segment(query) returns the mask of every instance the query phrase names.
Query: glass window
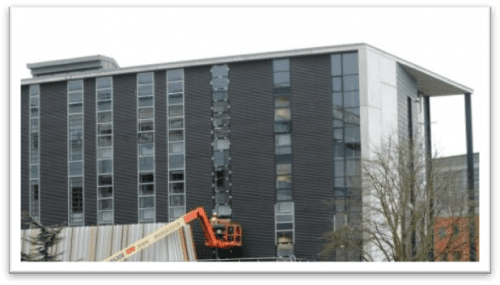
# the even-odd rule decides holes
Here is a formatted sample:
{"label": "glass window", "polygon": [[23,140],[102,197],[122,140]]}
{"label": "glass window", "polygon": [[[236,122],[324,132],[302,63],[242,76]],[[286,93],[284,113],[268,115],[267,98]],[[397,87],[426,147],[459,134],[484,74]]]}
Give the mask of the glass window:
{"label": "glass window", "polygon": [[100,218],[100,222],[103,223],[108,223],[113,221],[113,212],[111,211],[108,211],[104,212],[100,212],[99,216]]}
{"label": "glass window", "polygon": [[344,91],[351,91],[358,90],[359,88],[359,79],[358,75],[351,75],[347,76],[344,76],[343,79],[343,83]]}
{"label": "glass window", "polygon": [[230,145],[230,144],[229,140],[225,139],[227,140],[216,140],[215,145],[214,151],[215,150],[220,150],[229,149]]}
{"label": "glass window", "polygon": [[103,175],[99,176],[99,185],[101,186],[108,185],[112,185],[112,176],[108,175]]}
{"label": "glass window", "polygon": [[98,134],[101,135],[108,134],[112,134],[112,124],[99,124],[98,127]]}
{"label": "glass window", "polygon": [[334,167],[335,177],[343,177],[344,175],[344,161],[342,160],[335,160],[334,163]]}
{"label": "glass window", "polygon": [[73,81],[68,81],[68,88],[69,92],[80,90],[83,90],[83,81],[81,80],[77,80]]}
{"label": "glass window", "polygon": [[215,135],[218,138],[224,138],[228,137],[229,133],[229,128],[226,126],[221,126],[214,129]]}
{"label": "glass window", "polygon": [[98,105],[97,109],[98,111],[102,111],[111,110],[112,108],[112,102],[110,101],[100,101],[102,102],[98,102]]}
{"label": "glass window", "polygon": [[341,70],[342,72],[341,65],[341,54],[331,55],[331,72],[332,76],[341,75]]}
{"label": "glass window", "polygon": [[344,54],[342,55],[342,59],[343,73],[346,74],[357,74],[358,72],[358,64],[357,53],[352,53],[348,54]]}
{"label": "glass window", "polygon": [[289,59],[282,59],[280,60],[273,60],[273,71],[275,72],[282,71],[286,71],[290,70],[290,64]]}
{"label": "glass window", "polygon": [[183,70],[181,69],[178,69],[174,70],[168,70],[167,73],[167,79],[169,82],[174,81],[178,81],[183,80]]}
{"label": "glass window", "polygon": [[31,118],[37,118],[39,115],[39,108],[31,108],[31,115],[30,113]]}
{"label": "glass window", "polygon": [[153,108],[143,108],[139,109],[139,119],[152,119],[153,117]]}
{"label": "glass window", "polygon": [[112,148],[110,147],[106,148],[99,148],[98,151],[98,158],[108,158],[112,157]]}
{"label": "glass window", "polygon": [[98,123],[108,123],[112,121],[112,113],[110,112],[100,112],[102,113],[98,113]]}
{"label": "glass window", "polygon": [[215,203],[218,204],[226,204],[230,203],[230,196],[228,192],[222,192],[220,193],[216,193],[215,196]]}
{"label": "glass window", "polygon": [[112,146],[112,136],[108,135],[110,136],[102,136],[98,137],[98,146],[101,147],[105,147]]}
{"label": "glass window", "polygon": [[99,188],[100,198],[108,198],[112,197],[112,187],[101,187]]}
{"label": "glass window", "polygon": [[39,85],[30,85],[29,88],[29,92],[30,96],[36,95],[35,96],[39,94]]}
{"label": "glass window", "polygon": [[277,224],[276,225],[276,229],[279,230],[289,230],[293,229],[293,223],[279,223]]}
{"label": "glass window", "polygon": [[175,105],[173,106],[169,106],[169,117],[178,116],[182,116],[183,114],[183,105]]}
{"label": "glass window", "polygon": [[154,153],[154,145],[152,144],[143,144],[139,145],[139,155],[142,156],[152,156]]}
{"label": "glass window", "polygon": [[152,96],[146,96],[144,97],[139,97],[138,100],[139,107],[149,107],[153,106],[154,101],[154,97]]}
{"label": "glass window", "polygon": [[276,86],[280,86],[284,87],[286,86],[290,86],[290,73],[288,72],[276,72],[278,73],[274,73],[274,85]]}
{"label": "glass window", "polygon": [[182,104],[183,102],[183,93],[180,93],[176,94],[170,94],[168,97],[168,103],[171,104]]}
{"label": "glass window", "polygon": [[154,158],[152,157],[139,157],[139,171],[153,171],[154,169]]}
{"label": "glass window", "polygon": [[154,220],[155,214],[155,210],[153,209],[144,209],[140,211],[141,215],[141,220],[146,221],[150,220]]}
{"label": "glass window", "polygon": [[288,98],[286,97],[279,97],[275,99],[275,108],[285,108],[290,107],[290,102]]}
{"label": "glass window", "polygon": [[38,178],[38,172],[39,166],[37,165],[31,165],[30,171],[31,175],[31,178]]}
{"label": "glass window", "polygon": [[227,113],[223,113],[221,114],[215,114],[213,115],[214,119],[214,126],[220,126],[229,124],[229,114]]}
{"label": "glass window", "polygon": [[69,116],[70,131],[71,130],[82,129],[83,122],[82,119],[82,115],[80,114],[76,115],[73,115]]}
{"label": "glass window", "polygon": [[112,160],[100,160],[99,162],[98,160],[99,168],[99,173],[111,173],[112,171]]}
{"label": "glass window", "polygon": [[213,98],[212,96],[213,101],[218,101],[227,100],[228,98],[228,93],[224,91],[217,91],[212,93]]}
{"label": "glass window", "polygon": [[154,181],[154,174],[150,173],[146,173],[148,174],[140,174],[140,183],[153,183]]}
{"label": "glass window", "polygon": [[111,210],[113,209],[112,204],[112,199],[107,199],[103,200],[100,200],[99,203],[99,210]]}
{"label": "glass window", "polygon": [[226,89],[228,88],[229,80],[228,78],[213,78],[211,82],[213,90],[214,89]]}
{"label": "glass window", "polygon": [[280,146],[291,145],[291,134],[276,134],[275,137],[275,144],[276,146]]}
{"label": "glass window", "polygon": [[169,125],[170,129],[174,129],[183,128],[183,118],[174,118],[169,120]]}
{"label": "glass window", "polygon": [[171,194],[175,194],[184,193],[184,183],[171,183],[170,186],[170,192]]}
{"label": "glass window", "polygon": [[336,128],[338,129],[334,129],[333,134],[334,138],[334,142],[342,142],[343,138],[343,129],[341,128]]}
{"label": "glass window", "polygon": [[170,152],[171,154],[176,153],[183,153],[184,151],[184,146],[182,142],[177,142],[179,143],[171,143],[169,144]]}
{"label": "glass window", "polygon": [[150,195],[154,195],[154,184],[146,184],[144,185],[140,185],[140,195],[145,196]]}
{"label": "glass window", "polygon": [[31,131],[33,132],[37,132],[38,130],[38,124],[39,120],[37,119],[31,119]]}
{"label": "glass window", "polygon": [[83,102],[83,93],[81,92],[75,92],[73,93],[69,93],[69,103],[74,103]]}
{"label": "glass window", "polygon": [[[99,90],[97,91],[98,95],[98,101],[109,100],[111,100],[112,90],[110,89],[105,89],[103,90]],[[71,97],[72,96],[76,94],[70,94],[70,99]],[[81,98],[80,100],[77,101],[81,101]],[[80,95],[81,97],[81,94]]]}
{"label": "glass window", "polygon": [[184,195],[173,195],[175,196],[170,196],[170,206],[184,206]]}
{"label": "glass window", "polygon": [[223,166],[227,165],[229,161],[229,151],[225,150],[227,151],[216,151],[213,153],[214,165],[215,167]]}
{"label": "glass window", "polygon": [[184,140],[183,131],[184,130],[172,130],[174,131],[169,131],[169,141],[179,141]]}
{"label": "glass window", "polygon": [[341,77],[333,77],[332,80],[332,88],[333,92],[341,92],[342,90],[342,84]]}
{"label": "glass window", "polygon": [[277,164],[276,167],[276,174],[279,175],[287,174],[291,174],[292,168],[292,167],[291,163],[284,163],[280,164]]}
{"label": "glass window", "polygon": [[168,83],[168,93],[175,93],[182,92],[183,90],[183,82],[174,82],[172,83]]}
{"label": "glass window", "polygon": [[345,169],[347,177],[348,176],[355,176],[359,175],[360,168],[359,161],[357,160],[346,160],[346,169]]}
{"label": "glass window", "polygon": [[30,100],[30,106],[33,107],[37,107],[39,104],[39,97],[31,97]]}
{"label": "glass window", "polygon": [[141,73],[137,74],[138,82],[140,84],[149,84],[153,83],[153,73],[151,72],[147,73]]}
{"label": "glass window", "polygon": [[84,164],[80,161],[78,162],[70,162],[69,167],[69,174],[73,176],[78,175],[82,175],[83,165]]}
{"label": "glass window", "polygon": [[170,171],[170,181],[180,181],[184,180],[184,171]]}
{"label": "glass window", "polygon": [[280,190],[276,190],[276,198],[277,202],[292,201],[292,190],[290,189],[278,189]]}
{"label": "glass window", "polygon": [[228,102],[224,101],[220,102],[217,102],[213,103],[213,111],[216,112],[227,112],[228,110]]}
{"label": "glass window", "polygon": [[353,91],[355,92],[345,92],[344,95],[344,104],[345,108],[351,108],[358,107],[360,106],[359,99],[359,92],[357,91]]}
{"label": "glass window", "polygon": [[279,122],[280,121],[289,121],[291,117],[290,114],[290,109],[286,108],[278,108],[280,109],[275,109],[275,121]]}
{"label": "glass window", "polygon": [[446,236],[446,230],[442,227],[440,227],[439,230],[439,238],[442,239]]}
{"label": "glass window", "polygon": [[359,126],[357,127],[353,127],[345,128],[345,141],[346,143],[355,142],[360,142],[360,130]]}
{"label": "glass window", "polygon": [[216,66],[212,67],[211,74],[212,72],[212,77],[227,77],[228,75],[228,67],[225,65],[221,65],[223,66]]}
{"label": "glass window", "polygon": [[276,188],[280,189],[287,188],[291,188],[292,186],[292,179],[290,175],[278,175],[276,178]]}
{"label": "glass window", "polygon": [[154,129],[154,123],[151,119],[151,121],[147,120],[149,121],[140,121],[139,124],[139,130],[140,132],[149,131],[153,131]]}
{"label": "glass window", "polygon": [[97,87],[98,89],[105,88],[110,88],[111,86],[112,81],[112,77],[106,77],[102,78],[98,78],[97,81]]}
{"label": "glass window", "polygon": [[183,168],[184,166],[184,155],[180,154],[182,155],[170,155],[169,158],[169,167],[173,169],[176,168]]}
{"label": "glass window", "polygon": [[138,136],[138,141],[140,144],[145,143],[153,143],[154,137],[154,133],[152,132],[149,132],[145,133],[139,133]]}
{"label": "glass window", "polygon": [[143,208],[150,208],[154,207],[154,197],[141,197],[140,200],[140,207]]}
{"label": "glass window", "polygon": [[69,114],[78,113],[82,113],[82,108],[84,106],[80,103],[76,104],[73,104],[69,105]]}
{"label": "glass window", "polygon": [[291,122],[289,121],[284,121],[282,122],[276,122],[274,125],[274,132],[277,133],[290,133],[291,131]]}
{"label": "glass window", "polygon": [[183,208],[173,208],[171,209],[170,210],[170,219],[176,219],[182,216],[185,212]]}

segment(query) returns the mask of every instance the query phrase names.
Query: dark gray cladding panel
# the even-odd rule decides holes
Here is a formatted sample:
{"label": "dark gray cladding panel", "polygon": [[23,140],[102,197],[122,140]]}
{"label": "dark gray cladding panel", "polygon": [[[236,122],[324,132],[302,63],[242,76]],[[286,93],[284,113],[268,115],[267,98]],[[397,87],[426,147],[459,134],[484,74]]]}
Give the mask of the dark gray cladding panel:
{"label": "dark gray cladding panel", "polygon": [[295,254],[297,258],[319,259],[318,255],[323,243],[321,238],[324,233],[332,229],[332,209],[325,204],[326,199],[333,198],[332,157],[332,109],[331,94],[330,57],[327,55],[293,58],[290,63],[291,67],[291,83],[292,103],[291,114],[293,126],[293,192],[295,204]]}
{"label": "dark gray cladding panel", "polygon": [[113,77],[114,97],[113,107],[114,147],[114,204],[115,210],[114,214],[115,224],[129,224],[138,222],[138,207],[137,203],[138,195],[137,143],[137,117],[136,78],[136,74],[126,74]]}
{"label": "dark gray cladding panel", "polygon": [[[30,189],[29,176],[29,112],[30,114],[29,105],[29,85],[21,86],[21,211],[29,212],[29,193]],[[29,228],[29,225],[22,224],[21,227],[23,230]]]}
{"label": "dark gray cladding panel", "polygon": [[41,222],[47,226],[58,224],[67,223],[68,217],[68,162],[67,149],[68,145],[67,128],[67,81],[61,82],[49,83],[40,85],[40,174]]}
{"label": "dark gray cladding panel", "polygon": [[[203,205],[208,215],[211,215],[212,207],[212,159],[211,136],[211,87],[210,83],[211,77],[209,65],[203,67],[189,68],[185,69],[185,131],[186,153],[186,210],[189,211],[195,207]],[[198,221],[192,225],[195,242],[199,258],[212,258],[212,250],[204,246],[204,238]]]}
{"label": "dark gray cladding panel", "polygon": [[242,253],[243,257],[266,257],[275,256],[274,206],[275,202],[274,121],[274,113],[272,89],[273,83],[272,65],[271,61],[259,61],[234,64],[229,65],[229,78],[230,128],[232,183],[232,206],[233,210],[232,219],[241,223],[243,231],[243,244]]}
{"label": "dark gray cladding panel", "polygon": [[166,120],[166,71],[157,71],[155,74],[155,145],[156,154],[155,156],[156,170],[156,222],[168,222],[168,196],[167,151],[166,133],[167,129]]}
{"label": "dark gray cladding panel", "polygon": [[84,187],[85,225],[97,225],[97,217],[96,168],[96,115],[95,111],[96,107],[96,94],[95,78],[84,79],[84,167],[85,171],[84,176]]}

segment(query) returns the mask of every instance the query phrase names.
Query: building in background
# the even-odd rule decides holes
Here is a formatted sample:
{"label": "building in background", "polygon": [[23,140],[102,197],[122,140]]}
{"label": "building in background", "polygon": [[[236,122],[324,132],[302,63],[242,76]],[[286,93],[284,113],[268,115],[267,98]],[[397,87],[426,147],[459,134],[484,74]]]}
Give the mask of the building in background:
{"label": "building in background", "polygon": [[[437,189],[439,198],[438,202],[440,208],[434,229],[435,235],[435,252],[440,261],[465,261],[469,260],[470,252],[470,248],[468,207],[470,204],[467,188],[467,159],[466,155],[443,157],[433,159],[433,167],[439,175],[441,179],[450,179],[455,183],[446,183],[448,189]],[[479,261],[479,153],[473,153],[474,163],[474,199],[473,203],[474,207],[473,227],[476,231],[474,242],[474,247]]]}
{"label": "building in background", "polygon": [[[29,64],[33,77],[21,81],[22,111],[21,208],[46,225],[66,223],[71,227],[94,225],[147,224],[168,222],[197,206],[239,222],[243,228],[243,249],[236,255],[252,258],[293,255],[297,258],[319,260],[324,233],[343,226],[360,227],[363,214],[361,189],[356,182],[361,158],[371,156],[373,149],[384,137],[395,134],[402,138],[416,137],[430,147],[429,99],[433,96],[464,94],[470,99],[471,89],[367,44],[343,45],[120,68],[114,60],[101,55]],[[198,258],[213,259],[213,251],[204,246],[201,229],[195,224],[193,228]],[[350,248],[335,253],[334,260],[360,261],[360,253]],[[334,207],[324,204],[330,200],[334,201]]]}

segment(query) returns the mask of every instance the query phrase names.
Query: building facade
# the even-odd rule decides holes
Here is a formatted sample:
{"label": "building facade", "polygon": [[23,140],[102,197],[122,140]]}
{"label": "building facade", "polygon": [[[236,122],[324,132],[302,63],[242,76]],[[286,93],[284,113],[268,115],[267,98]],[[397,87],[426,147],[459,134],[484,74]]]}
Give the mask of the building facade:
{"label": "building facade", "polygon": [[[34,77],[21,81],[22,107],[21,208],[46,225],[65,224],[73,227],[94,225],[160,223],[171,221],[197,206],[204,206],[207,212],[238,221],[243,226],[243,249],[236,254],[243,257],[293,256],[317,261],[324,241],[323,233],[342,226],[360,227],[363,213],[361,187],[355,182],[359,176],[359,163],[363,157],[370,157],[373,146],[389,135],[430,138],[424,125],[430,96],[472,93],[471,89],[366,44],[346,45],[121,68],[112,58],[97,56],[28,64]],[[213,251],[204,246],[201,228],[194,224],[193,233],[199,258],[213,258]],[[360,261],[360,252],[346,250],[335,254],[333,260]],[[279,240],[288,240],[286,245],[279,244]]]}

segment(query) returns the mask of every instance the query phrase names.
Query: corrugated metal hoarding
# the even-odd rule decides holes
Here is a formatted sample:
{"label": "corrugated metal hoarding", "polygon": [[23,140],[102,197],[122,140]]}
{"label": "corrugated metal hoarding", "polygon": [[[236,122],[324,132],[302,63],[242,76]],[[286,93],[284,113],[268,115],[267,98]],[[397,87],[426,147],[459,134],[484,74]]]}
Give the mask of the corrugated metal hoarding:
{"label": "corrugated metal hoarding", "polygon": [[[60,253],[58,260],[63,261],[101,261],[138,240],[143,238],[155,230],[165,225],[165,223],[150,224],[117,225],[107,226],[73,227],[64,228],[60,233],[61,241],[51,249],[50,254]],[[196,261],[196,254],[190,225],[185,225],[142,251],[132,256],[126,260],[127,262],[142,261],[168,261],[172,262],[189,261]],[[36,229],[22,230],[21,239],[21,251],[27,254],[35,249],[25,240],[30,237],[35,237],[39,231]]]}

